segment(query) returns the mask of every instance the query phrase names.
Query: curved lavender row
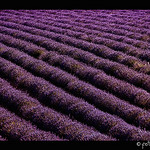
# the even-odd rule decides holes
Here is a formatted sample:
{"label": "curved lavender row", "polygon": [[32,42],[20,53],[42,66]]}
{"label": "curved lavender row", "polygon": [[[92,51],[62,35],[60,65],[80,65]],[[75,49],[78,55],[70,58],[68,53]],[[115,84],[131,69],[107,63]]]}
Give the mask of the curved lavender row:
{"label": "curved lavender row", "polygon": [[[61,139],[50,132],[43,131],[36,128],[36,126],[32,125],[30,122],[23,119],[17,116],[13,113],[12,113],[6,109],[0,106],[0,126],[2,134],[6,136],[9,140],[24,140],[24,137],[25,136],[29,136],[25,140],[30,141],[39,141],[37,140],[44,141],[42,140],[51,141],[59,141],[64,139]],[[34,134],[34,136],[31,135]]]}
{"label": "curved lavender row", "polygon": [[[119,45],[119,42],[117,45],[113,45],[113,44],[109,42],[106,44],[111,44],[108,46],[118,48],[118,45],[120,47],[119,49],[121,50],[126,49],[124,50],[128,52],[129,51],[130,54],[131,52],[130,56],[131,55],[135,55],[134,53],[135,53],[134,51],[132,54],[132,52],[130,49],[128,50],[129,46],[131,49],[132,47],[131,48],[129,44],[123,45],[125,46],[121,47]],[[137,56],[140,57],[142,59],[150,60],[147,58],[146,59],[147,55],[148,54],[144,54],[140,53],[141,56]],[[137,49],[134,48],[135,50],[136,51],[136,55],[137,55],[139,55]],[[103,42],[105,41],[101,39],[102,44]],[[146,53],[148,52],[142,51],[145,53]],[[24,23],[27,24],[27,23],[28,22]],[[99,41],[98,41],[96,42],[101,42]],[[128,47],[126,47],[127,45]],[[100,39],[99,38],[99,40],[100,40]],[[110,39],[110,41],[111,41],[111,40]],[[113,40],[112,41],[113,43]]]}
{"label": "curved lavender row", "polygon": [[[94,30],[99,30],[97,31],[101,30],[109,33],[114,33],[114,34],[127,36],[131,38],[134,38],[139,40],[143,40],[143,35],[138,33],[134,33],[133,35],[132,31],[130,34],[130,32],[119,29],[115,29],[112,27],[106,28],[108,27],[101,27],[97,25],[96,27],[96,25],[92,25],[88,24],[83,25],[83,23],[81,24],[78,22],[72,22],[71,20],[71,23],[68,19],[69,23],[69,24],[82,26],[83,27]],[[18,15],[21,15],[17,12],[12,12]],[[65,21],[63,18],[63,23]],[[51,16],[51,14],[47,15],[50,16]],[[45,18],[45,15],[42,16]],[[12,13],[11,11],[10,13]],[[57,16],[56,17],[57,19]]]}
{"label": "curved lavender row", "polygon": [[[29,108],[24,108],[22,111],[25,113],[27,110],[27,114],[28,118],[32,113],[33,115],[34,121],[41,123],[42,120],[44,120],[44,126],[47,126],[45,127],[50,128],[50,125],[48,123],[50,119],[50,124],[52,124],[51,126],[58,125],[57,123],[61,124],[62,126],[62,123],[67,125],[65,125],[65,131],[59,127],[56,129],[59,129],[59,134],[60,132],[63,134],[62,135],[66,134],[67,131],[66,130],[72,130],[72,134],[70,138],[72,139],[73,137],[72,136],[76,136],[76,139],[81,140],[85,140],[85,138],[92,138],[92,140],[105,140],[103,139],[110,140],[115,140],[111,138],[103,135],[98,132],[97,135],[94,131],[88,130],[87,129],[85,125],[83,129],[81,125],[74,122],[68,125],[67,120],[61,121],[64,119],[61,115],[59,119],[58,117],[58,113],[54,112],[54,113],[51,112],[50,114],[52,115],[51,118],[57,118],[52,120],[47,116],[49,116],[47,111],[44,108],[40,109],[35,106],[33,106],[33,111],[32,109],[30,113],[30,107],[35,103],[31,103],[31,105],[29,105]],[[115,136],[120,139],[127,140],[149,140],[150,138],[150,132],[148,131],[144,131],[140,129],[128,124],[122,120],[118,118],[116,118],[106,113],[101,112],[101,113],[92,108],[92,110],[87,112],[88,115],[89,113],[89,116],[95,116],[92,118],[96,118],[93,120],[92,121],[96,123],[95,120],[96,119],[99,119],[99,124],[103,123],[102,124],[101,128],[106,132],[106,130],[108,134]],[[8,90],[6,85],[2,85],[2,83],[1,82],[1,86],[5,86],[2,89],[5,91],[9,91],[10,96],[13,100],[14,99],[12,95],[12,94],[17,93],[17,91],[13,92],[14,91],[9,85],[9,90]],[[79,112],[80,107],[84,107],[83,108],[85,112],[86,107],[82,106],[83,105],[83,101],[82,104],[80,101],[79,106],[75,107],[78,108],[76,113],[78,114]],[[115,126],[119,126],[118,132],[123,133],[119,135],[115,132],[116,128]],[[9,69],[13,66],[9,61]],[[14,104],[19,103],[20,103],[17,99]],[[8,100],[7,105],[11,102],[9,101]],[[75,131],[73,130],[75,127],[77,131]],[[41,115],[46,117],[43,117],[45,118],[40,117]],[[18,93],[17,95],[23,95],[19,93]],[[96,136],[94,137],[93,138],[93,133]],[[79,127],[81,132],[78,131]],[[6,92],[2,92],[2,94],[4,93]],[[53,117],[57,115],[57,117]],[[5,61],[6,62],[4,59],[3,62]],[[89,118],[88,118],[89,120],[91,119]],[[12,105],[13,101],[11,104]],[[123,131],[125,130],[126,132]],[[64,133],[61,132],[66,132]],[[37,110],[37,114],[36,112]],[[73,127],[72,125],[73,123]],[[123,127],[122,125],[123,123]],[[68,128],[69,125],[69,129]]]}
{"label": "curved lavender row", "polygon": [[[82,40],[78,40],[77,41],[76,38],[74,42],[71,42],[72,45],[72,43],[76,46],[80,47],[85,50],[89,50],[88,51],[100,56],[105,57],[103,58],[108,58],[120,62],[118,63],[122,63],[131,67],[135,70],[140,70],[141,72],[148,73],[149,75],[149,71],[150,69],[149,64],[147,64],[134,57],[123,54],[125,53],[115,51],[104,46],[93,44],[90,43],[90,48],[88,42],[78,42]],[[8,26],[6,27],[11,27],[11,28],[16,25],[12,24],[14,23],[10,23],[12,25],[9,25],[9,23],[3,23],[3,25]],[[41,32],[39,33],[39,31],[38,29],[34,29],[34,30],[27,30],[29,31],[27,32],[36,33],[33,31],[35,30],[37,31],[36,34],[42,34],[41,33]],[[144,55],[145,54],[141,53],[141,56],[145,57],[148,59],[150,58],[145,56],[149,55],[149,53],[148,52]],[[63,42],[60,40],[64,40],[64,38],[60,38],[59,34],[57,39],[55,36],[55,39],[60,41]],[[69,42],[66,42],[69,44],[70,41],[73,41],[69,38]],[[46,33],[47,36],[51,33]],[[12,32],[8,32],[9,35]],[[41,28],[41,25],[38,26]],[[22,27],[18,25],[20,28]],[[45,27],[42,28],[45,29]],[[25,30],[25,29],[26,28],[22,29]],[[25,24],[27,24],[26,22]],[[92,44],[92,48],[91,46]],[[32,26],[32,23],[31,24]],[[76,40],[76,43],[75,42]],[[102,49],[99,49],[100,48]]]}
{"label": "curved lavender row", "polygon": [[[103,37],[107,39],[109,39],[111,36],[112,40],[113,38],[120,41],[121,43],[121,41],[125,42],[129,44],[132,44],[136,47],[140,47],[144,49],[147,48],[147,50],[150,46],[149,47],[148,43],[145,43],[145,46],[143,42],[139,41],[136,42],[135,40],[127,38],[124,36],[119,36],[109,33],[104,32],[103,34],[103,32],[99,32],[94,30],[94,32],[92,29],[92,31],[89,29],[87,29],[83,27],[81,27],[77,24],[79,26],[75,27],[80,31],[92,32],[92,34],[96,32],[98,32],[98,35]],[[44,17],[41,18],[43,19],[38,21],[42,23],[44,18]],[[34,17],[34,22],[35,20],[36,14]],[[37,19],[39,19],[39,15],[38,14]],[[7,16],[9,16],[9,15],[8,13]],[[53,19],[51,17],[51,20],[50,21]],[[12,15],[10,16],[11,18],[12,16]],[[20,16],[19,14],[18,18]],[[73,30],[75,30],[74,27]],[[48,22],[51,23],[48,21],[46,22]],[[2,12],[1,14],[3,14]],[[6,14],[4,15],[6,16]],[[47,20],[47,18],[45,19]],[[63,21],[64,23],[64,20]]]}
{"label": "curved lavender row", "polygon": [[[114,86],[118,86],[119,91],[115,92],[118,93],[123,92],[120,94],[123,94],[122,98],[126,97],[127,96],[129,101],[131,99],[133,99],[130,96],[135,94],[136,96],[136,92],[134,91],[139,91],[139,94],[141,89],[138,88],[126,82],[122,82],[122,80],[119,80],[111,76],[109,76],[100,70],[87,66],[73,59],[66,56],[60,55],[56,53],[52,52],[41,56],[40,59],[41,59],[47,62],[51,65],[57,66],[66,71],[76,75],[77,76],[81,79],[89,82],[94,85],[98,86],[100,88],[110,91],[114,94],[115,93]],[[136,84],[134,85],[138,85],[142,84],[145,89],[149,90],[149,76],[145,76],[145,75],[134,72],[131,70],[125,70],[127,69],[118,65],[113,64],[108,64],[107,61],[103,61],[102,59],[101,63],[99,60],[99,66],[104,67],[101,69],[108,71],[108,72],[111,71],[118,75],[119,77],[121,74],[121,78],[125,77],[130,79],[127,80],[130,81],[130,82]],[[122,88],[124,87],[128,87],[132,91],[131,93],[124,89]],[[150,94],[146,92],[140,92],[143,93],[145,95],[147,95],[147,100],[149,101],[148,95]],[[96,79],[96,75],[97,76],[99,75],[100,79]],[[149,107],[149,102],[146,104],[147,106],[148,109]],[[126,94],[125,95],[125,91],[127,92]],[[128,93],[129,95],[128,96],[126,95]],[[139,100],[142,100],[143,98],[142,99],[140,98]],[[106,82],[104,81],[105,79],[106,81]],[[116,94],[118,96],[120,95]],[[107,68],[106,66],[107,64]]]}
{"label": "curved lavender row", "polygon": [[[4,80],[0,79],[0,84],[1,90],[0,88],[1,103],[6,106],[9,107],[15,111],[24,118],[29,120],[33,122],[42,128],[52,131],[56,133],[61,136],[63,136],[68,139],[71,140],[115,140],[112,138],[102,134],[94,129],[80,123],[74,120],[68,119],[70,118],[50,108],[44,107],[36,100],[28,96],[24,93],[20,91],[13,88],[9,83]],[[105,113],[100,113],[100,112],[96,115],[101,116],[107,116],[107,114]],[[93,107],[90,108],[94,111],[97,112],[97,111],[93,109]]]}
{"label": "curved lavender row", "polygon": [[[104,82],[104,79],[103,81],[105,74],[102,76],[98,76],[98,73],[96,77],[95,75],[95,80],[93,77],[91,81],[92,83],[94,80],[94,84],[95,84],[100,87],[102,87],[101,85],[105,86],[102,88],[105,88],[114,93],[118,95],[118,96],[125,97],[130,100],[132,99],[133,100],[134,98],[134,103],[139,103],[137,104],[147,107],[145,108],[149,108],[149,100],[148,96],[149,94],[143,90],[140,90],[133,86],[127,83],[122,82],[124,81],[116,80],[115,78],[107,76],[107,80],[108,78],[110,81],[106,80],[106,77],[105,78],[105,80],[108,82]],[[31,38],[35,41],[38,41],[38,43],[41,43],[41,41],[42,41],[42,44],[46,45],[47,48],[56,49],[61,52],[62,52],[62,46],[59,49],[59,46],[58,47],[54,47],[52,46],[57,46],[53,41],[50,46],[50,40],[48,40],[42,37],[40,38],[39,40],[37,36],[33,39],[32,37],[35,35],[32,35]],[[4,40],[5,38],[6,37],[2,35],[0,36],[4,38],[0,39],[6,42],[9,40]],[[67,47],[68,50],[67,51],[68,54],[68,51],[73,53],[74,56],[75,52],[70,49],[70,51]],[[131,89],[127,89],[124,87],[129,86],[130,88]],[[145,98],[139,98],[143,95],[144,95]],[[120,89],[115,87],[116,85],[120,87]],[[120,82],[124,83],[122,84],[124,85],[120,85]],[[115,79],[114,81],[109,79]],[[26,36],[29,38],[30,35]],[[12,43],[12,40],[9,42]],[[61,45],[61,44],[58,43],[58,45]],[[15,42],[14,40],[13,45]],[[146,84],[147,86],[149,85],[147,84]],[[81,56],[81,51],[80,54]],[[139,100],[140,99],[140,102]]]}
{"label": "curved lavender row", "polygon": [[[45,78],[46,79],[63,88],[64,88],[69,91],[75,93],[76,91],[75,87],[71,89],[68,86],[69,83],[70,85],[72,81],[76,81],[79,85],[80,83],[85,90],[87,86],[88,88],[89,95],[93,95],[93,99],[89,102],[92,102],[95,97],[96,97],[94,93],[92,93],[93,90],[97,91],[97,92],[102,94],[101,98],[99,95],[99,99],[103,99],[103,95],[106,95],[105,101],[104,103],[99,100],[95,100],[95,104],[96,106],[100,106],[100,108],[102,108],[115,114],[118,115],[128,121],[128,120],[131,121],[138,126],[144,127],[148,129],[149,129],[149,126],[150,122],[147,120],[150,118],[146,118],[147,122],[146,120],[141,124],[142,121],[138,120],[140,115],[141,118],[141,114],[146,113],[146,112],[139,108],[129,104],[119,99],[114,97],[115,101],[115,106],[113,101],[108,98],[112,96],[87,84],[86,83],[79,80],[75,77],[57,68],[50,66],[45,63],[41,61],[39,61],[15,49],[10,48],[5,46],[2,44],[0,44],[0,50],[1,48],[0,56],[10,60],[30,71],[35,74]],[[51,62],[54,63],[52,62],[56,63],[54,58],[59,59],[57,60],[65,60],[65,58],[60,58],[56,53],[52,53],[51,56],[52,57]],[[69,105],[65,104],[60,107],[60,111],[62,107],[64,110],[65,108],[65,112],[71,113],[68,109]],[[80,89],[79,94],[80,92],[82,97],[86,98],[89,96],[86,94],[83,95],[82,91],[79,87],[78,91]],[[67,66],[70,68],[75,68],[72,66]],[[147,116],[150,116],[149,112],[147,112]],[[67,62],[71,62],[71,60],[66,60]],[[72,96],[72,100],[76,101]],[[106,101],[106,97],[107,98],[109,102]],[[73,62],[72,60],[72,64],[76,64]],[[62,63],[66,61],[64,61],[60,63],[64,64]],[[58,107],[57,103],[55,105]],[[110,106],[113,104],[113,107]],[[131,114],[132,111],[132,116]],[[81,116],[83,115],[82,113]]]}
{"label": "curved lavender row", "polygon": [[[5,36],[0,36],[4,38],[1,38],[5,41],[8,41],[6,40],[5,40]],[[9,40],[12,42],[14,40]],[[149,105],[146,106],[149,107]],[[14,42],[13,43],[14,45]],[[135,94],[135,93],[134,92],[134,94]]]}

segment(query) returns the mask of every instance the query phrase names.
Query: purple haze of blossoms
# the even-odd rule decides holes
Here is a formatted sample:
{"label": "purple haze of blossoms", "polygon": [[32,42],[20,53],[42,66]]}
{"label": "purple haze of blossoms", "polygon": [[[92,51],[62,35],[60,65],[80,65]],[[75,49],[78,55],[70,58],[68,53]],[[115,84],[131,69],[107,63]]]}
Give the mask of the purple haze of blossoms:
{"label": "purple haze of blossoms", "polygon": [[150,63],[150,29],[149,20],[150,10],[2,10],[0,13],[0,141],[97,141],[140,141],[150,140]]}

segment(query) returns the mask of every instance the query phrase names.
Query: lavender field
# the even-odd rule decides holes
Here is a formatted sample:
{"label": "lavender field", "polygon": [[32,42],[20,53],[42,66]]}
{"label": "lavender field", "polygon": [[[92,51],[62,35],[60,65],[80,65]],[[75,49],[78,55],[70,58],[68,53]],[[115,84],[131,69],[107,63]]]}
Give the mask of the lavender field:
{"label": "lavender field", "polygon": [[0,13],[0,141],[150,141],[150,10],[1,10]]}

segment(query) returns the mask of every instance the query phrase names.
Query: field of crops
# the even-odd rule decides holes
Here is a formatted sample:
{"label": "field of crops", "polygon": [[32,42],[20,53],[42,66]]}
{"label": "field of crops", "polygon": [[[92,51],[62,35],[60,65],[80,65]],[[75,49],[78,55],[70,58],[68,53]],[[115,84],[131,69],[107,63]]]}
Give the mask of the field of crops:
{"label": "field of crops", "polygon": [[140,141],[150,141],[150,10],[1,10],[0,13],[0,141]]}

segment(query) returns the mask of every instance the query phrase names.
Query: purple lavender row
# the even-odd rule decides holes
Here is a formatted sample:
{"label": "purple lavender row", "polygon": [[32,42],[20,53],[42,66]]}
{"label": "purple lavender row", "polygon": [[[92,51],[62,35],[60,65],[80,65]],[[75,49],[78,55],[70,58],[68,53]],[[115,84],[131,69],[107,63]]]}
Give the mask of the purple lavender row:
{"label": "purple lavender row", "polygon": [[[75,121],[70,122],[62,116],[59,116],[57,112],[52,113],[52,112],[48,115],[48,112],[45,110],[36,108],[33,110],[27,116],[29,117],[33,112],[33,117],[36,122],[41,123],[42,120],[44,120],[44,124],[47,128],[51,128],[51,126],[59,126],[55,128],[60,131],[56,131],[62,135],[66,135],[65,137],[69,138],[71,140],[116,140],[104,135],[103,135],[98,132],[94,131],[90,128],[90,131],[85,125],[84,127],[80,124],[75,122]],[[107,131],[108,134],[123,140],[149,140],[150,135],[150,131],[145,131],[128,124],[122,120],[118,119],[120,118],[113,117],[106,113],[101,112],[101,113],[96,112],[96,110],[92,108],[90,112],[89,110],[87,113],[88,114],[95,117],[92,118],[98,118],[100,119],[99,124],[101,123],[103,124],[102,129],[103,130]],[[6,74],[9,73],[12,68],[13,72],[13,73],[15,69],[21,72],[21,68],[19,68],[11,63],[1,58],[1,66],[2,64],[4,69],[3,69]],[[83,108],[85,112],[86,107],[82,106],[81,102],[77,108],[83,107]],[[12,89],[6,89],[7,93],[12,91]],[[43,87],[47,90],[44,92],[51,92],[45,87]],[[24,108],[23,112],[27,111],[29,109],[25,108]],[[28,77],[24,78],[26,79],[29,77],[31,82],[31,78],[28,73]],[[6,87],[5,85],[2,89],[3,89],[7,88]],[[41,112],[44,117],[41,117]],[[15,76],[19,76],[16,73]],[[34,85],[37,84],[38,80]],[[77,112],[78,114],[78,108],[77,110],[76,114]],[[52,116],[50,118],[47,116]],[[5,66],[7,63],[7,67]],[[5,70],[9,70],[9,72],[7,71]],[[9,101],[7,105],[10,103]],[[118,130],[116,133],[116,129]],[[30,88],[29,85],[28,88]],[[9,69],[6,68],[8,67]],[[15,93],[17,92],[12,92]],[[58,91],[57,94],[59,93]],[[61,101],[62,103],[62,98]],[[36,114],[34,113],[37,112]],[[64,126],[66,127],[61,127]]]}
{"label": "purple lavender row", "polygon": [[[124,20],[120,20],[111,18],[108,19],[99,17],[101,18],[98,20],[106,22],[108,21],[109,23],[113,23],[117,25],[121,25],[121,27],[123,27],[127,28],[127,29],[132,31],[132,29],[133,29],[137,30],[135,29],[139,30],[137,29],[143,29],[145,33],[150,29],[150,28],[149,24],[144,22],[139,24],[137,24],[134,22],[128,22]],[[141,34],[143,32],[140,30]],[[126,26],[128,27],[125,27]]]}
{"label": "purple lavender row", "polygon": [[[116,106],[115,105],[115,109],[111,109],[114,107],[109,107],[113,104],[114,106],[114,101],[110,100],[109,97],[111,97],[112,96],[108,94],[89,85],[84,82],[81,81],[77,78],[65,72],[64,72],[57,68],[50,66],[43,62],[35,59],[27,55],[26,54],[15,49],[9,48],[2,44],[0,44],[1,52],[0,51],[0,56],[10,60],[11,61],[12,61],[35,74],[45,78],[46,79],[53,82],[63,88],[73,93],[76,93],[75,87],[71,87],[73,88],[71,90],[68,85],[71,84],[72,81],[76,82],[80,85],[82,85],[82,88],[86,89],[87,86],[89,91],[89,93],[87,94],[94,93],[91,91],[95,90],[98,93],[102,93],[102,95],[108,95],[108,98],[107,97],[105,98],[105,102],[103,103],[99,100],[95,100],[94,104],[98,106],[100,105],[100,108],[103,108],[110,112],[120,116],[124,118],[124,119],[128,121],[135,120],[135,124],[139,126],[139,122],[138,117],[139,115],[140,117],[143,112],[143,110],[139,108],[129,104],[119,99],[114,97]],[[63,62],[60,61],[60,63],[65,64],[65,62],[68,62],[68,65],[64,66],[64,65],[61,66],[72,68],[76,68],[72,65],[74,64],[79,66],[77,67],[82,67],[82,66],[78,64],[71,59],[67,59],[56,54],[56,53],[52,53],[49,55],[45,55],[49,57],[49,63],[51,64],[55,63],[55,62],[59,64],[58,60],[63,60]],[[66,112],[73,114],[68,110],[68,104],[61,105],[60,109],[61,111],[61,108],[66,109],[65,113]],[[149,122],[144,121],[143,125],[141,124],[142,127],[146,127],[146,129],[149,125]],[[131,111],[128,112],[127,109],[131,109],[134,110],[132,116],[131,115]],[[87,98],[89,95],[85,94],[82,98]],[[92,100],[91,98],[91,103],[93,100],[97,94],[94,94]],[[80,93],[83,93],[81,88],[78,89]],[[109,104],[106,100],[106,98],[107,98],[109,102]],[[85,115],[81,114],[81,116],[86,116],[86,113]],[[72,100],[76,101],[73,97]],[[99,99],[102,98],[103,97],[99,97]],[[51,60],[50,62],[50,58],[51,56]],[[57,104],[54,105],[58,106]],[[124,108],[124,109],[121,108],[125,107]],[[91,68],[86,68],[89,69]]]}
{"label": "purple lavender row", "polygon": [[[1,87],[0,94],[2,98],[1,102],[2,104],[7,106],[8,107],[12,107],[14,111],[17,110],[17,114],[18,113],[24,118],[33,122],[39,126],[41,128],[52,131],[56,133],[60,136],[62,136],[70,140],[114,140],[114,139],[102,134],[94,129],[74,120],[74,121],[69,118],[69,117],[62,114],[58,112],[53,110],[53,109],[42,106],[37,100],[30,97],[24,93],[20,91],[15,89],[7,82],[1,79],[1,81],[0,79]],[[107,114],[98,112],[100,113],[96,115],[101,115],[107,116]],[[92,108],[92,110],[96,112],[97,111]]]}
{"label": "purple lavender row", "polygon": [[[43,126],[46,126],[46,128],[53,128],[47,126],[57,126],[59,127],[53,127],[54,128],[58,128],[56,129],[61,131],[56,131],[61,134],[63,135],[68,133],[65,132],[69,132],[67,128],[71,128],[72,131],[74,135],[68,135],[68,137],[70,136],[70,141],[73,136],[78,136],[73,138],[76,140],[77,139],[79,140],[85,140],[85,138],[93,140],[114,140],[105,136],[100,134],[95,131],[85,131],[90,128],[87,128],[84,124],[84,126],[72,121],[72,123],[70,122],[71,120],[63,117],[65,116],[61,116],[56,112],[51,112],[49,108],[49,110],[44,108],[41,106],[39,106],[40,104],[32,98],[28,97],[23,93],[13,88],[7,83],[6,83],[4,84],[3,85],[3,91],[1,94],[1,96],[5,98],[4,103],[7,103],[7,107],[9,105],[15,107],[19,107],[19,113],[21,110],[21,112],[25,118],[32,118],[30,119],[34,121],[32,122],[37,122],[41,124],[41,122],[43,122]],[[98,111],[92,107],[87,111],[90,111],[91,109],[91,114],[93,110],[94,112],[95,113],[100,117],[108,117],[110,116],[106,114],[108,113],[105,113]],[[6,92],[7,93],[6,91],[10,92],[9,93],[9,97],[3,94],[4,93]],[[81,107],[79,109],[84,106],[84,102],[80,102]],[[81,132],[77,131],[77,127],[78,128],[80,128]],[[66,127],[65,128],[60,126],[61,125],[64,126],[63,124],[65,124]],[[101,119],[99,118],[99,121],[105,121],[101,118]],[[113,122],[118,122],[119,119],[115,121]],[[42,117],[44,114],[44,119],[42,119]],[[79,137],[80,136],[82,136],[81,139],[79,139]],[[77,110],[78,108],[78,106],[74,106],[76,107]],[[89,134],[90,132],[91,136],[89,136]],[[76,131],[73,131],[73,129],[76,130]],[[73,132],[77,132],[76,134]],[[88,107],[88,106],[89,105],[85,106]],[[115,118],[112,119],[115,120]],[[60,118],[57,117],[62,117]],[[34,120],[32,119],[35,118]],[[10,98],[11,96],[11,100]]]}
{"label": "purple lavender row", "polygon": [[[146,57],[149,55],[149,52],[142,51],[142,50],[140,51],[134,47],[133,47],[128,44],[120,45],[120,42],[114,42],[113,40],[109,40],[104,38],[95,38],[95,35],[94,37],[86,36],[83,35],[83,38],[82,36],[80,33],[81,37],[79,36],[77,37],[88,41],[89,40],[96,43],[101,44],[106,44],[104,45],[108,46],[112,48],[116,48],[114,49],[118,50],[128,53],[126,54],[130,53],[128,54],[133,55],[137,56],[135,55],[141,55],[137,57],[140,57],[142,59],[147,59],[149,62],[149,58]],[[40,29],[41,27],[42,29],[42,25],[41,24],[38,26],[35,26],[39,28],[40,25]],[[29,25],[29,21],[28,23],[24,23],[25,25]],[[136,50],[134,51],[132,51],[132,48]],[[45,27],[43,27],[43,28],[47,28]],[[92,45],[91,42],[90,44]],[[68,33],[67,31],[66,33]],[[143,54],[144,53],[146,54]]]}
{"label": "purple lavender row", "polygon": [[[142,26],[142,22],[144,24],[143,27],[145,28],[149,27],[148,18],[147,20],[148,15],[146,13],[145,17],[144,14],[142,18],[142,16],[138,17],[134,16],[134,18],[133,17],[127,18],[129,17],[125,14],[121,15],[118,13],[112,13],[111,16],[113,17],[112,20],[113,18],[117,20],[118,19],[122,20],[123,22],[123,19],[125,23],[125,21],[130,23],[130,25],[141,26]],[[134,19],[134,23],[133,24],[133,19]]]}
{"label": "purple lavender row", "polygon": [[[101,88],[107,89],[109,91],[117,95],[118,96],[125,98],[127,98],[127,100],[131,100],[132,102],[144,107],[149,108],[148,100],[149,94],[145,91],[141,89],[134,87],[136,86],[131,85],[128,83],[118,80],[113,77],[106,75],[106,74],[99,70],[99,73],[95,73],[94,77],[88,77],[90,82],[94,83],[97,86]],[[34,39],[32,34],[32,39],[33,40],[41,44],[41,40],[42,41],[42,45],[46,46],[47,49],[50,49],[55,50],[61,52],[65,50],[66,51],[67,49],[67,54],[69,53],[73,53],[70,55],[75,55],[75,51],[72,51],[73,49],[63,46],[63,48],[61,43],[60,45],[57,41],[56,45],[54,41],[51,41],[50,43],[50,39],[46,39],[42,37],[39,40],[37,35]],[[11,43],[15,44],[15,47],[21,47],[21,43],[19,42],[20,44],[17,44],[14,39],[9,36],[1,34],[1,41],[2,41],[9,44],[10,46],[12,45]],[[143,100],[140,98],[141,96],[138,98],[139,93],[141,93],[143,96],[143,93],[145,98],[146,96],[146,101],[143,102]],[[78,57],[80,53],[81,56],[82,55],[81,51],[80,50],[78,55],[77,53]],[[103,78],[106,78],[104,79],[108,82],[104,82]],[[102,72],[103,76],[99,76],[101,73]],[[7,37],[11,40],[6,40],[8,39],[4,37]],[[120,89],[115,87],[118,86],[120,87]],[[124,87],[128,87],[129,86],[128,90]],[[27,37],[31,36],[31,35],[29,35],[25,37]],[[122,84],[124,85],[120,85],[120,81]],[[146,86],[150,85],[148,84],[144,85]],[[141,99],[142,100],[136,100],[139,99]],[[108,81],[106,80],[107,78],[108,80]],[[115,82],[117,83],[114,83]],[[114,86],[115,85],[117,86]],[[137,91],[138,89],[138,92]]]}
{"label": "purple lavender row", "polygon": [[[117,62],[122,63],[126,65],[127,64],[129,66],[131,66],[136,70],[144,67],[145,69],[144,68],[145,71],[148,70],[150,69],[146,69],[148,67],[145,68],[145,66],[146,66],[148,65],[143,62],[137,59],[135,59],[135,57],[130,56],[130,57],[125,54],[121,52],[117,52],[111,49],[111,53],[107,53],[107,51],[108,50],[104,49],[101,51],[95,52],[96,54],[101,56],[105,58],[108,58],[112,60],[119,61]],[[88,36],[84,36],[83,34],[83,38],[81,34],[81,37],[78,35],[77,34],[78,38],[86,39],[86,37],[88,41],[89,39],[89,37]],[[137,61],[139,65],[138,66],[136,65],[137,63]],[[69,34],[71,33],[66,33]],[[146,55],[145,57],[147,57]],[[125,62],[124,60],[125,58]]]}
{"label": "purple lavender row", "polygon": [[[149,12],[149,10],[124,10],[126,11],[122,10],[116,10],[118,11],[113,11],[119,14],[122,14],[126,16],[127,15],[129,15],[133,17],[136,16],[143,16],[147,17],[147,15]],[[125,13],[124,14],[124,12],[125,12]]]}
{"label": "purple lavender row", "polygon": [[[133,46],[142,48],[144,49],[149,48],[148,46],[149,36],[147,34],[143,34],[140,39],[140,36],[138,40],[138,38],[136,39],[133,38],[135,33],[130,34],[128,37],[127,37],[123,35],[119,35],[105,31],[101,30],[103,31],[98,31],[94,29],[95,30],[92,30],[90,31],[94,33],[92,34],[97,33],[99,32],[98,36],[106,38],[110,38],[109,37],[114,40],[129,44],[133,45]],[[80,27],[81,30],[84,31],[88,32],[91,30],[89,29],[84,27]],[[80,23],[74,23],[74,26],[78,26],[78,28]],[[144,40],[147,40],[147,42],[142,41]],[[75,30],[74,27],[73,30]],[[114,27],[117,28],[119,27]],[[61,22],[60,20],[59,22]],[[64,23],[64,20],[63,21]]]}
{"label": "purple lavender row", "polygon": [[[82,22],[82,24],[78,22],[73,22],[69,20],[66,21],[73,25],[82,26],[83,28],[87,28],[85,27],[89,28],[90,25],[86,24],[88,25],[85,24],[84,26]],[[105,27],[101,27],[104,28],[100,30],[111,33],[113,30],[115,33],[116,34],[118,32],[118,35],[122,35],[125,31],[123,29],[124,32],[119,31],[121,32],[118,31],[115,32],[114,30],[116,30],[114,28],[109,30],[108,32],[108,29]],[[125,32],[129,34],[127,35],[132,38],[134,37],[137,39],[141,39],[140,40],[144,38],[145,40],[145,34],[143,38],[143,35],[138,35],[137,33],[135,37],[135,34],[134,32],[134,34],[132,33]],[[19,16],[20,15],[22,15],[18,13],[20,12],[12,12]],[[63,19],[64,20],[61,19],[60,18],[61,23],[62,21],[65,22],[67,22]],[[35,13],[34,15],[29,16],[31,17],[35,17]],[[43,16],[42,15],[42,20],[43,18],[44,17],[45,18],[45,16]],[[38,14],[38,19],[40,17]],[[48,17],[46,17],[46,19],[48,19],[49,15]],[[52,20],[52,18],[49,19]],[[10,13],[12,13],[11,11]],[[58,15],[57,17],[59,17]],[[92,29],[91,27],[90,29]],[[95,28],[94,30],[96,30]]]}
{"label": "purple lavender row", "polygon": [[[125,20],[119,20],[118,18],[114,19],[113,18],[105,19],[107,18],[102,18],[102,20],[107,22],[107,21],[111,23],[111,22],[120,25],[118,24],[122,25],[126,25],[130,27],[134,27],[142,29],[143,27],[143,30],[149,30],[150,28],[149,24],[145,22],[140,22],[139,24],[135,22],[138,22],[136,21],[134,22],[132,21],[129,22],[124,19]],[[101,21],[101,16],[100,19]]]}
{"label": "purple lavender row", "polygon": [[[30,122],[23,119],[19,117],[13,113],[6,109],[1,106],[0,107],[0,124],[1,134],[2,132],[4,136],[8,138],[8,140],[18,141],[61,141],[64,139],[61,139],[55,135],[50,132],[43,131],[39,129],[34,125],[33,126]],[[1,79],[0,81],[1,83]]]}
{"label": "purple lavender row", "polygon": [[[91,52],[93,52],[105,58],[108,58],[112,60],[119,61],[117,62],[122,63],[129,66],[130,67],[131,67],[135,70],[139,70],[145,73],[148,73],[149,71],[149,64],[143,63],[145,62],[140,61],[134,57],[129,56],[131,57],[125,55],[124,53],[114,51],[111,49],[106,48],[108,47],[102,46],[101,45],[101,50],[99,49],[100,45],[99,44],[96,48],[95,45],[92,50],[88,50]],[[20,28],[25,31],[27,31],[33,34],[34,33],[38,34],[49,37],[52,37],[52,36],[48,35],[51,33],[45,31],[46,32],[36,29],[34,29],[34,28],[21,25],[20,25],[13,23],[1,22],[1,24],[6,26],[8,27],[15,28],[19,29]],[[87,51],[87,46],[89,45],[87,41],[84,45],[86,49]],[[62,36],[63,35],[58,36],[56,36],[57,40],[59,39],[60,42],[60,36]],[[83,44],[84,43],[80,40],[75,40],[77,41],[81,41],[80,43],[82,43],[79,45],[83,45]],[[66,36],[65,37],[63,36],[63,41]],[[53,36],[57,35],[52,33],[53,34]],[[77,45],[79,48],[78,42]],[[42,26],[40,25],[38,26],[40,26],[39,28]],[[90,43],[90,45],[94,45],[92,44]],[[73,38],[71,38],[70,41],[72,41],[71,39]],[[44,28],[43,26],[42,30]],[[83,46],[81,47],[84,48]],[[36,32],[37,31],[39,32]],[[74,43],[75,45],[75,42]],[[110,52],[107,52],[108,51]]]}

